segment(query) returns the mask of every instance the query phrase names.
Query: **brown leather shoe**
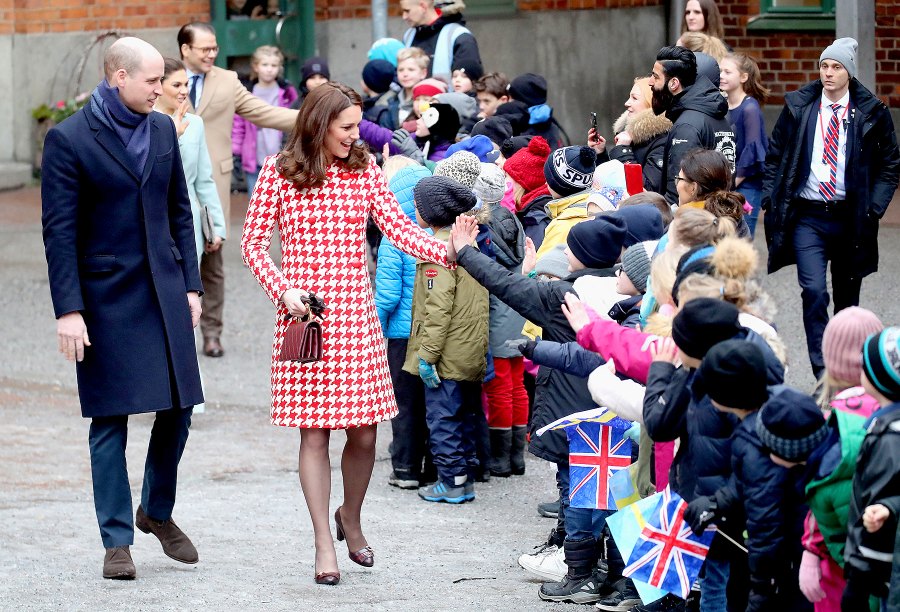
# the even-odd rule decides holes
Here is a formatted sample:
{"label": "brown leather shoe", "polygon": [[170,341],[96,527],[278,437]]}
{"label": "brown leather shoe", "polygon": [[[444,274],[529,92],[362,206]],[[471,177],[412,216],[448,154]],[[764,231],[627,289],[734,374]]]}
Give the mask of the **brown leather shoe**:
{"label": "brown leather shoe", "polygon": [[171,519],[164,521],[158,521],[147,516],[140,505],[136,511],[135,526],[144,533],[151,533],[157,537],[161,543],[164,553],[171,558],[177,561],[188,564],[198,563],[199,557],[196,549],[189,539]]}
{"label": "brown leather shoe", "polygon": [[134,580],[136,577],[136,570],[128,546],[116,547],[106,549],[103,567],[103,577],[107,579],[128,580]]}
{"label": "brown leather shoe", "polygon": [[218,338],[214,337],[205,337],[204,342],[203,351],[206,356],[214,358],[218,358],[224,356],[224,350]]}

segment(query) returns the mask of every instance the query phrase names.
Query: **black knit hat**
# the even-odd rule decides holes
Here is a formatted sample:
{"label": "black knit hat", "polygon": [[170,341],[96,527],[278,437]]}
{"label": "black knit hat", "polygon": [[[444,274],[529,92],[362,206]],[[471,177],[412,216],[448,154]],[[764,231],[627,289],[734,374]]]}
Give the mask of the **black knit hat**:
{"label": "black knit hat", "polygon": [[759,410],[768,398],[765,356],[761,349],[751,342],[744,340],[727,340],[717,344],[711,348],[703,359],[693,383],[694,393],[704,394],[724,407],[748,410]]}
{"label": "black knit hat", "polygon": [[535,136],[531,135],[522,135],[508,138],[504,140],[500,147],[501,153],[507,160],[520,150],[527,147],[530,141]]}
{"label": "black knit hat", "polygon": [[513,79],[508,87],[508,91],[512,99],[525,103],[529,107],[546,103],[547,95],[547,85],[546,80],[543,76],[533,73],[525,73]]}
{"label": "black knit hat", "polygon": [[593,179],[593,174],[596,167],[596,153],[588,146],[570,146],[557,149],[547,159],[544,165],[544,174],[548,187],[556,193],[564,197],[589,189]]}
{"label": "black knit hat", "polygon": [[473,192],[454,180],[446,177],[438,176],[432,176],[421,179],[414,188],[414,196],[416,208],[421,219],[433,227],[444,227],[453,223],[457,216],[473,209],[476,205],[477,199]]}
{"label": "black knit hat", "polygon": [[573,256],[587,268],[595,268],[600,269],[612,267],[620,257],[627,230],[626,221],[614,216],[602,216],[594,219],[578,223],[570,230],[567,239],[567,244]]}
{"label": "black knit hat", "polygon": [[493,116],[482,120],[476,123],[471,130],[470,135],[472,137],[479,135],[483,135],[499,146],[505,141],[513,136],[512,126],[506,117],[498,116]]}
{"label": "black knit hat", "polygon": [[805,461],[818,446],[827,438],[829,431],[827,423],[820,408],[812,397],[789,388],[774,396],[764,405],[758,416],[756,423],[756,432],[761,442],[772,454],[791,462]]}
{"label": "black knit hat", "polygon": [[465,58],[460,59],[454,59],[452,66],[451,72],[454,72],[458,70],[463,70],[466,75],[473,83],[479,79],[484,75],[484,70],[480,62]]}
{"label": "black knit hat", "polygon": [[460,119],[458,114],[452,105],[444,103],[433,103],[422,115],[422,121],[428,129],[430,134],[438,139],[453,142],[455,141],[460,128]]}
{"label": "black knit hat", "polygon": [[389,61],[377,59],[366,63],[362,71],[362,79],[368,89],[375,93],[380,94],[387,92],[395,77],[396,71],[395,67]]}
{"label": "black knit hat", "polygon": [[742,329],[738,321],[739,310],[735,305],[713,298],[697,298],[687,302],[672,321],[672,337],[677,347],[690,357],[702,359],[711,348],[720,342],[734,338]]}
{"label": "black knit hat", "polygon": [[864,343],[862,353],[863,373],[877,391],[892,401],[900,401],[900,327],[887,327],[879,333],[869,336]]}
{"label": "black knit hat", "polygon": [[315,75],[320,75],[330,80],[330,71],[326,60],[320,57],[313,57],[308,59],[302,64],[301,71],[301,85],[305,85],[306,80]]}

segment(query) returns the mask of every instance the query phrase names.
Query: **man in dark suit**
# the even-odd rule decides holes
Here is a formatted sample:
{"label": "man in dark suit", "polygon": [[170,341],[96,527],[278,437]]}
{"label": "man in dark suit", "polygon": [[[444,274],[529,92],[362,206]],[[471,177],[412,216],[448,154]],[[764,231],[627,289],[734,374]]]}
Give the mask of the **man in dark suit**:
{"label": "man in dark suit", "polygon": [[[45,143],[42,188],[43,234],[60,351],[75,363],[83,417],[91,418],[89,438],[95,507],[105,552],[103,577],[132,580],[136,574],[129,550],[135,527],[158,537],[167,556],[185,563],[197,563],[197,550],[171,519],[176,490],[177,469],[188,435],[193,405],[203,401],[192,328],[199,322],[201,284],[196,253],[192,215],[174,126],[170,118],[151,109],[162,91],[163,59],[156,49],[138,38],[122,38],[111,46],[104,57],[105,78],[94,91],[87,106],[48,133]],[[125,455],[128,414],[156,412],[147,454],[141,502],[134,519]]]}

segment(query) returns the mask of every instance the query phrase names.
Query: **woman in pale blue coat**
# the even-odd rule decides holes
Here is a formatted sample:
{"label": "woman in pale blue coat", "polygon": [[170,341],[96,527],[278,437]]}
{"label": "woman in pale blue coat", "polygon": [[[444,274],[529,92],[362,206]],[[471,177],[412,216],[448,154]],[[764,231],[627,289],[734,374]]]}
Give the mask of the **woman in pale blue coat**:
{"label": "woman in pale blue coat", "polygon": [[[181,61],[166,57],[164,77],[162,81],[162,94],[157,100],[155,109],[172,117],[178,132],[179,147],[191,204],[193,215],[198,262],[204,252],[212,252],[218,250],[226,236],[224,213],[212,177],[212,168],[206,143],[203,121],[199,116],[185,112],[188,89],[185,68]],[[203,207],[207,208],[215,235],[211,242],[207,241],[202,229]]]}

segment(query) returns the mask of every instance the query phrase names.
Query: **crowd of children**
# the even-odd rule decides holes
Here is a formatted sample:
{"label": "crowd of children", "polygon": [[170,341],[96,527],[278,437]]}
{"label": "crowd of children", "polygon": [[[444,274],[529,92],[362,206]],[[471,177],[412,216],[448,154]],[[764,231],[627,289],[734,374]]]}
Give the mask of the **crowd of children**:
{"label": "crowd of children", "polygon": [[[693,28],[682,40],[713,56],[736,136],[736,161],[715,150],[695,150],[683,156],[676,180],[677,207],[656,193],[667,189],[661,169],[670,121],[655,112],[649,78],[636,78],[608,149],[598,127],[587,132],[584,146],[570,146],[549,105],[545,78],[529,72],[512,79],[473,65],[453,64],[450,82],[429,77],[429,56],[394,40],[377,41],[363,70],[364,119],[360,134],[380,160],[388,183],[404,212],[451,247],[458,265],[452,269],[414,260],[383,239],[377,249],[374,291],[400,414],[393,422],[391,486],[416,490],[423,501],[459,504],[476,500],[476,482],[525,474],[525,451],[556,465],[558,503],[541,504],[558,519],[546,543],[518,559],[523,568],[547,580],[538,593],[545,600],[596,604],[600,610],[679,610],[697,603],[672,596],[642,603],[605,522],[614,511],[570,507],[569,447],[563,431],[534,432],[559,418],[600,404],[633,423],[635,480],[642,497],[668,486],[689,503],[684,517],[697,534],[713,523],[718,529],[698,582],[699,610],[865,610],[888,597],[900,495],[900,327],[885,328],[874,314],[857,306],[840,312],[829,323],[822,346],[827,367],[815,397],[785,386],[786,349],[773,324],[774,307],[758,280],[758,255],[751,242],[756,227],[767,141],[760,106],[767,93],[752,57],[728,50],[712,33]],[[254,53],[251,92],[284,107],[303,99],[279,77],[281,54],[265,46]],[[237,118],[232,142],[251,183],[264,157],[278,151],[280,139]],[[317,58],[304,66],[303,92],[329,78],[327,63]],[[686,3],[708,25],[719,17],[711,0]]]}

